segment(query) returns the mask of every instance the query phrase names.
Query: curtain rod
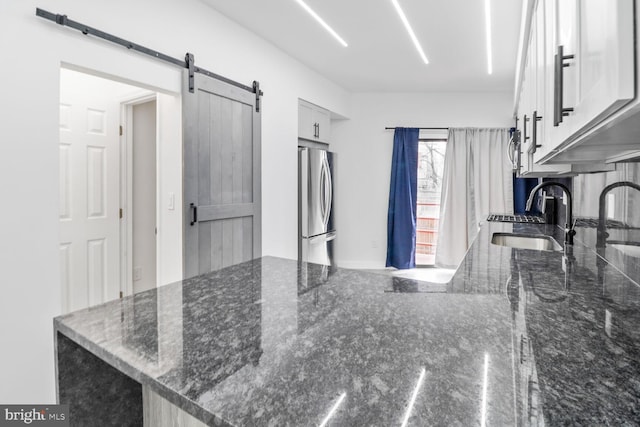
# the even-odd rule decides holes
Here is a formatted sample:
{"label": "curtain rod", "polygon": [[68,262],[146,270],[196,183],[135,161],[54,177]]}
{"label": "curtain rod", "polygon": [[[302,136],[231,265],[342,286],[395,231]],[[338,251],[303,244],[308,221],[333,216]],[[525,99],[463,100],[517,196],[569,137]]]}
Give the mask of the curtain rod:
{"label": "curtain rod", "polygon": [[[417,129],[424,130],[449,130],[449,128],[447,127],[420,127]],[[397,128],[395,127],[385,127],[385,130],[394,130]]]}

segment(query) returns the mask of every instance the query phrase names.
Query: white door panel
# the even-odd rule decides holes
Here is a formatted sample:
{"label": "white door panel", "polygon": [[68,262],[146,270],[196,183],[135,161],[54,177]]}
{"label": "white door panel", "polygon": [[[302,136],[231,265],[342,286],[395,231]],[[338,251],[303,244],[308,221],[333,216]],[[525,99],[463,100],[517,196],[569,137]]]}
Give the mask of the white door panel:
{"label": "white door panel", "polygon": [[92,92],[82,78],[71,86],[66,85],[61,92],[60,119],[60,169],[59,173],[60,189],[60,250],[62,297],[62,312],[65,313],[118,298],[120,289],[119,276],[119,247],[119,105],[117,100],[103,94]]}

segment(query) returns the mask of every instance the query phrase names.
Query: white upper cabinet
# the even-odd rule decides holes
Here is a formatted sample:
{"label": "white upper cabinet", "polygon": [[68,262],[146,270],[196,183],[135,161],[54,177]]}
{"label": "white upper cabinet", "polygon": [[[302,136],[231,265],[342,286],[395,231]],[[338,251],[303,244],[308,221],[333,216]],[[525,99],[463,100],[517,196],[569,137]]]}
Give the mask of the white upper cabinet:
{"label": "white upper cabinet", "polygon": [[[636,75],[635,62],[636,55],[633,0],[538,0],[533,8],[530,38],[536,41],[529,43],[529,49],[536,47],[535,55],[537,59],[536,115],[543,118],[537,122],[537,136],[539,140],[533,150],[533,162],[548,164],[596,164],[614,160],[621,152],[619,145],[629,150],[629,142],[615,141],[614,138],[629,134],[629,128],[622,132],[614,129],[621,114],[639,103],[634,99]],[[635,132],[635,138],[640,141],[640,132]],[[523,78],[523,90],[528,89]],[[634,131],[640,130],[636,124]]]}
{"label": "white upper cabinet", "polygon": [[634,69],[635,62],[634,47],[634,9],[632,0],[584,0],[579,3],[580,29],[580,41],[577,62],[580,74],[575,83],[578,99],[576,104],[575,115],[576,123],[589,125],[598,123],[619,109],[633,99],[635,94]]}
{"label": "white upper cabinet", "polygon": [[325,143],[329,143],[330,135],[330,112],[327,110],[303,100],[299,100],[298,127],[298,136],[303,139]]}
{"label": "white upper cabinet", "polygon": [[635,90],[634,79],[634,63],[633,0],[552,0],[557,14],[557,25],[554,29],[554,70],[556,86],[555,90],[558,97],[555,101],[554,110],[557,127],[554,138],[558,143],[557,150],[569,145],[592,127],[596,126],[633,99]]}
{"label": "white upper cabinet", "polygon": [[531,29],[524,70],[520,102],[518,110],[519,126],[521,133],[520,156],[520,170],[519,175],[532,177],[565,175],[571,173],[571,165],[562,164],[542,165],[535,162],[537,153],[549,145],[548,129],[552,124],[552,116],[550,108],[550,95],[546,93],[547,74],[545,22],[546,22],[544,0],[539,0],[534,7],[531,23]]}

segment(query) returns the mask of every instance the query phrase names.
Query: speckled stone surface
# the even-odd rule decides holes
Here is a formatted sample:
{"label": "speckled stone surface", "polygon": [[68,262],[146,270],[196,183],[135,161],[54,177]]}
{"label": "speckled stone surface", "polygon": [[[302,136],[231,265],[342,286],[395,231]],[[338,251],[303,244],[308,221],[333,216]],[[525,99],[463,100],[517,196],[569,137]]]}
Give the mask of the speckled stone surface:
{"label": "speckled stone surface", "polygon": [[[615,268],[619,270],[640,286],[640,229],[631,227],[623,228],[616,228],[610,227],[606,229],[607,235],[605,247],[596,249],[597,253]],[[589,227],[577,227],[575,238],[584,245],[595,248],[597,240],[597,230],[595,226]],[[627,247],[635,251],[626,251],[615,243],[627,243]]]}
{"label": "speckled stone surface", "polygon": [[59,402],[63,404],[69,404],[69,417],[72,426],[85,426],[108,425],[123,427],[134,427],[141,426],[143,422],[143,409],[142,388],[140,384],[85,350],[61,334],[57,334],[56,343],[58,358],[58,366]]}
{"label": "speckled stone surface", "polygon": [[[407,415],[411,425],[633,425],[640,424],[640,287],[596,255],[595,250],[577,243],[568,253],[512,249],[490,243],[493,232],[521,232],[553,235],[562,243],[562,234],[558,227],[513,224],[485,223],[450,284],[433,284],[350,270],[329,271],[320,266],[271,257],[263,258],[54,319],[56,329],[100,358],[210,425],[267,426],[319,425],[339,401],[327,424],[338,426],[400,426]],[[411,399],[424,370],[413,405]]]}

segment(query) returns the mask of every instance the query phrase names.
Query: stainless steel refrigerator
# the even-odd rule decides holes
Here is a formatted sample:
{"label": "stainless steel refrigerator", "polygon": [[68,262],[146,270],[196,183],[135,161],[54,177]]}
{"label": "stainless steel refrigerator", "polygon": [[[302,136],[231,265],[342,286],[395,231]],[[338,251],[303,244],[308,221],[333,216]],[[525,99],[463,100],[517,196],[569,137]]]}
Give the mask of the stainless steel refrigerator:
{"label": "stainless steel refrigerator", "polygon": [[326,150],[315,148],[299,147],[298,155],[299,223],[299,233],[298,260],[335,267],[334,253],[333,249],[336,236],[336,231],[334,223],[334,191],[335,185],[334,172],[335,154]]}

